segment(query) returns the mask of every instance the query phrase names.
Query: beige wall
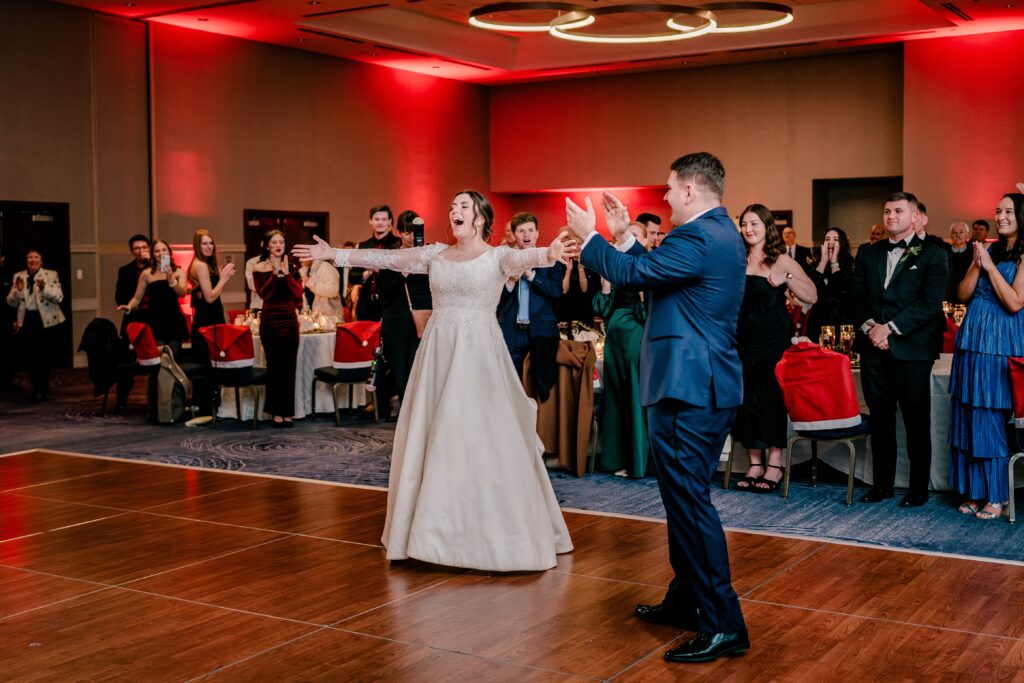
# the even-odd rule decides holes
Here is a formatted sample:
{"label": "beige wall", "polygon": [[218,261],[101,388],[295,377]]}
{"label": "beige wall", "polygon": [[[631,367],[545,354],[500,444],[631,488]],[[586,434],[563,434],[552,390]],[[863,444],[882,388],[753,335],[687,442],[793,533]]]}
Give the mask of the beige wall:
{"label": "beige wall", "polygon": [[[4,92],[4,105],[0,106],[0,199],[68,203],[70,208],[71,273],[73,339],[77,342],[86,324],[97,315],[116,318],[112,296],[117,267],[128,260],[127,237],[135,231],[147,233],[149,223],[146,101],[145,96],[145,31],[142,25],[57,4],[30,0],[10,0],[0,4],[0,92]],[[83,279],[74,279],[80,269]]]}
{"label": "beige wall", "polygon": [[810,241],[812,179],[900,175],[902,171],[902,57],[898,48],[836,56],[500,87],[492,89],[491,160],[492,188],[506,193],[555,188],[659,186],[665,182],[669,164],[683,153],[705,149],[721,157],[727,172],[725,204],[734,211],[756,201],[778,209],[791,209],[802,241]]}
{"label": "beige wall", "polygon": [[950,222],[985,218],[992,224],[995,205],[1003,194],[1015,190],[1015,183],[1024,182],[1024,89],[1021,85],[1021,67],[1024,63],[1024,30],[1006,33],[910,42],[905,48],[906,102],[903,126],[906,141],[905,168],[905,185],[927,203],[930,218],[929,231],[947,238]]}

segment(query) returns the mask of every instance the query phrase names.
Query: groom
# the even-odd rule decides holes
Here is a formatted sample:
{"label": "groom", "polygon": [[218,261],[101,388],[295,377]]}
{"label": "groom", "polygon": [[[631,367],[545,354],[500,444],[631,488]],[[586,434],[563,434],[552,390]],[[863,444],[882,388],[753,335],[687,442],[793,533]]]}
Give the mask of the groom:
{"label": "groom", "polygon": [[705,152],[686,155],[672,163],[665,198],[671,207],[673,228],[656,251],[646,252],[628,232],[628,210],[612,193],[604,193],[604,206],[608,224],[618,242],[614,248],[595,233],[596,217],[589,197],[584,210],[567,198],[567,225],[583,242],[581,261],[620,288],[649,291],[650,312],[643,338],[640,362],[640,399],[646,410],[652,453],[668,524],[670,561],[675,575],[661,604],[636,606],[633,613],[642,620],[698,632],[692,639],[664,654],[669,662],[703,662],[746,651],[750,645],[737,596],[731,584],[726,541],[718,514],[710,499],[709,484],[742,398],[741,364],[736,351],[736,329],[745,280],[746,258],[742,239],[721,203],[725,171],[717,157]]}

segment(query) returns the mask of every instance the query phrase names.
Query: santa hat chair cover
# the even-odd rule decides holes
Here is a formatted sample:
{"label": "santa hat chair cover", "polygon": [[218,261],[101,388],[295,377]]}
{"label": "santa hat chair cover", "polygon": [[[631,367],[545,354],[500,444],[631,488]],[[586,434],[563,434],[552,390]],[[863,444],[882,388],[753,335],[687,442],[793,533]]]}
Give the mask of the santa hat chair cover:
{"label": "santa hat chair cover", "polygon": [[776,366],[775,373],[782,392],[784,402],[796,432],[844,429],[860,425],[861,417],[849,357],[823,348],[811,342],[800,342],[784,352],[782,359]]}
{"label": "santa hat chair cover", "polygon": [[218,324],[200,328],[200,333],[208,344],[211,365],[218,369],[229,369],[253,367],[254,363],[254,350],[252,334],[249,327],[241,325]]}
{"label": "santa hat chair cover", "polygon": [[369,321],[358,321],[337,326],[333,363],[333,367],[342,370],[349,370],[371,367],[374,357],[374,353],[380,342],[380,323]]}
{"label": "santa hat chair cover", "polygon": [[129,342],[129,348],[134,350],[138,364],[142,366],[156,366],[160,364],[160,353],[151,328],[145,323],[132,322],[128,324],[126,330]]}
{"label": "santa hat chair cover", "polygon": [[1014,420],[1017,428],[1024,429],[1024,358],[1017,358],[1011,357],[1009,360],[1010,374],[1012,387],[1013,407]]}

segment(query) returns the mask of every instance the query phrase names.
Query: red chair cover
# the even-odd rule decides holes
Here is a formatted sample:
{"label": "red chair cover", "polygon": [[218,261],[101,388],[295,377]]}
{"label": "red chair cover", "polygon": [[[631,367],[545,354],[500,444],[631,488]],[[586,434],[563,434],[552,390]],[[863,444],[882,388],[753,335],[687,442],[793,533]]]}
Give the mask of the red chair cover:
{"label": "red chair cover", "polygon": [[1018,428],[1024,429],[1024,358],[1018,358],[1010,357],[1009,363],[1013,397],[1013,410],[1015,423]]}
{"label": "red chair cover", "polygon": [[808,342],[801,342],[787,349],[774,371],[781,388],[784,402],[795,430],[800,431],[830,430],[848,428],[860,424],[861,418],[849,357],[823,348],[816,344]]}
{"label": "red chair cover", "polygon": [[946,328],[943,335],[943,353],[953,353],[955,338],[959,328],[955,323],[952,318],[946,318]]}
{"label": "red chair cover", "polygon": [[151,328],[145,323],[132,322],[128,324],[126,330],[129,341],[129,348],[134,350],[138,364],[144,366],[160,365],[160,354]]}
{"label": "red chair cover", "polygon": [[371,367],[374,357],[374,352],[380,342],[380,323],[369,321],[357,321],[337,326],[333,363],[333,367],[341,369],[366,368]]}
{"label": "red chair cover", "polygon": [[200,333],[206,341],[209,349],[211,365],[216,368],[231,368],[252,367],[254,363],[254,348],[251,330],[248,326],[223,324],[200,327]]}

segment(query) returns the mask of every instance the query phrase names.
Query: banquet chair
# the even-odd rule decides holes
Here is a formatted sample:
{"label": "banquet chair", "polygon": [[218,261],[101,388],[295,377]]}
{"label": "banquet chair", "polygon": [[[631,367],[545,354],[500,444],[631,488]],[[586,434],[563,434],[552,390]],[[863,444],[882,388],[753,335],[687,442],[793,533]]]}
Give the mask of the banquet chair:
{"label": "banquet chair", "polygon": [[856,463],[855,441],[870,435],[868,416],[860,413],[849,357],[823,348],[811,342],[800,342],[786,351],[774,370],[796,434],[788,440],[785,457],[785,472],[781,497],[788,498],[793,448],[799,441],[810,441],[812,445],[812,486],[817,484],[817,443],[842,443],[849,450],[849,470],[845,505],[852,505]]}
{"label": "banquet chair", "polygon": [[[220,394],[223,387],[234,387],[237,419],[242,421],[241,387],[250,387],[254,389],[253,421],[252,428],[257,429],[260,410],[260,404],[266,379],[266,369],[254,367],[255,357],[252,334],[249,327],[240,325],[216,324],[200,328],[200,333],[208,345],[214,396],[219,399]],[[214,400],[212,427],[216,429],[219,400]]]}
{"label": "banquet chair", "polygon": [[106,417],[110,389],[117,385],[119,397],[126,399],[133,385],[137,366],[131,350],[125,340],[119,335],[117,326],[107,318],[94,318],[87,326],[83,333],[78,350],[86,353],[90,380],[93,384],[95,397],[102,396],[101,409],[101,416]]}
{"label": "banquet chair", "polygon": [[1013,427],[1011,431],[1014,440],[1010,447],[1017,452],[1011,455],[1008,465],[1008,482],[1009,486],[1008,511],[1008,517],[1011,524],[1015,523],[1014,469],[1016,462],[1024,457],[1024,439],[1022,439],[1021,432],[1024,428],[1024,358],[1017,358],[1009,357],[1010,374],[1013,397]]}
{"label": "banquet chair", "polygon": [[[373,369],[375,351],[380,344],[380,322],[358,321],[337,325],[333,361],[332,365],[315,369],[311,387],[311,406],[310,419],[316,419],[316,391],[318,382],[323,382],[331,387],[334,405],[335,424],[340,427],[340,411],[338,401],[338,391],[346,385],[349,390],[349,409],[353,410],[355,386],[370,380]],[[379,421],[378,399],[373,401],[375,420]]]}

